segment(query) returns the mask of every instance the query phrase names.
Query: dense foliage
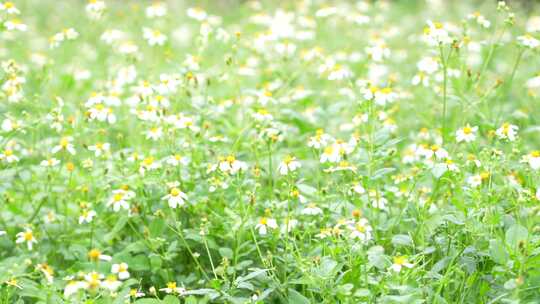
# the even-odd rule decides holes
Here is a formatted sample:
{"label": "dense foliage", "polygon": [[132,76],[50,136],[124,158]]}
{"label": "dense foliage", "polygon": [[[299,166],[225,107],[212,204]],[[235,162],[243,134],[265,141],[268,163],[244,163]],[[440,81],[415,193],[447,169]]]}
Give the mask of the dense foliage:
{"label": "dense foliage", "polygon": [[526,10],[512,3],[485,1],[262,1],[229,2],[64,1],[21,0],[0,3],[0,303],[429,303],[540,303],[540,111],[540,12],[536,6]]}

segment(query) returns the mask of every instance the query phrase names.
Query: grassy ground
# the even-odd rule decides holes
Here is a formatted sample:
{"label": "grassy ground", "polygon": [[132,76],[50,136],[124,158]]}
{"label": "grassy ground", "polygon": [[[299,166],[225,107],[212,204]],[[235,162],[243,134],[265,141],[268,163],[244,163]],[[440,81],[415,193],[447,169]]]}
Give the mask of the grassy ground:
{"label": "grassy ground", "polygon": [[0,303],[491,303],[540,303],[540,151],[539,99],[540,83],[540,9],[490,1],[261,1],[232,2],[54,1],[23,0],[0,3]]}

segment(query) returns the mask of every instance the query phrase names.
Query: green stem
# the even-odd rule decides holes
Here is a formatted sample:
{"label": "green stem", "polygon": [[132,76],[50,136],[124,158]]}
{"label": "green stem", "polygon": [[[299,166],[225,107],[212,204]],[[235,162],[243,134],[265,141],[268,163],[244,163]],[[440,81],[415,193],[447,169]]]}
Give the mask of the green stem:
{"label": "green stem", "polygon": [[452,47],[451,47],[447,57],[445,58],[444,54],[443,45],[439,44],[440,57],[443,68],[443,103],[442,122],[442,126],[441,130],[442,134],[442,139],[443,143],[445,142],[447,131],[446,133],[447,124],[446,120],[447,114],[447,91],[448,81],[447,64],[450,57],[452,53]]}
{"label": "green stem", "polygon": [[204,270],[199,262],[197,257],[195,256],[186,240],[185,239],[181,230],[182,229],[179,229],[177,230],[170,225],[168,225],[171,230],[177,234],[180,238],[182,242],[188,251],[190,255],[196,264],[203,276],[209,281],[210,281],[210,279]]}
{"label": "green stem", "polygon": [[214,278],[217,280],[218,278],[216,273],[215,268],[212,257],[210,253],[210,251],[207,242],[206,238],[203,238],[205,247],[206,249],[211,266],[213,274],[214,274]]}
{"label": "green stem", "polygon": [[525,49],[521,49],[519,52],[512,70],[510,78],[508,82],[508,89],[511,89],[511,86],[519,65],[521,61],[523,53],[525,52]]}

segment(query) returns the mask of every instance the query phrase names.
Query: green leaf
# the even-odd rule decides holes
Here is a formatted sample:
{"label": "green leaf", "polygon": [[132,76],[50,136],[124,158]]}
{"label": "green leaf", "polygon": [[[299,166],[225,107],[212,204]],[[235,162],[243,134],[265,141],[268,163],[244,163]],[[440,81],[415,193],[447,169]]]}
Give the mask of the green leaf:
{"label": "green leaf", "polygon": [[163,300],[163,304],[180,304],[180,300],[176,297],[171,295],[167,295]]}
{"label": "green leaf", "polygon": [[306,195],[311,196],[315,195],[317,191],[317,189],[308,185],[304,184],[298,184],[297,186],[300,191],[301,192]]}
{"label": "green leaf", "polygon": [[224,247],[222,247],[218,250],[221,256],[230,260],[231,259],[233,258],[233,252],[230,248]]}
{"label": "green leaf", "polygon": [[393,303],[391,304],[400,303],[405,303],[409,304],[416,303],[422,303],[422,301],[415,301],[415,296],[411,294],[406,294],[408,295],[388,295],[384,296],[380,299],[380,303],[389,303],[387,304]]}
{"label": "green leaf", "polygon": [[348,284],[345,284],[338,286],[338,293],[342,295],[351,295],[352,291],[352,290],[354,287],[354,285],[350,283],[346,283]]}
{"label": "green leaf", "polygon": [[185,300],[185,304],[197,304],[198,302],[196,297],[192,296],[188,297]]}
{"label": "green leaf", "polygon": [[384,254],[384,248],[381,246],[374,246],[369,249],[367,253],[368,255],[368,265],[375,267],[379,269],[385,269],[390,266],[390,262],[386,257]]}
{"label": "green leaf", "polygon": [[355,297],[367,297],[371,296],[371,293],[369,289],[362,288],[357,290],[356,290],[354,294]]}
{"label": "green leaf", "polygon": [[109,242],[115,237],[117,233],[121,231],[126,224],[127,224],[128,218],[127,216],[121,216],[117,221],[115,225],[110,232],[104,235],[103,237],[104,241]]}
{"label": "green leaf", "polygon": [[291,304],[310,304],[310,303],[309,299],[308,299],[297,291],[293,289],[289,289],[288,292],[288,303]]}
{"label": "green leaf", "polygon": [[459,216],[463,218],[464,218],[464,215],[462,214],[455,214],[457,215],[451,214],[447,214],[442,217],[444,221],[454,223],[452,224],[459,225],[464,225],[464,220],[457,217]]}
{"label": "green leaf", "polygon": [[507,230],[505,236],[507,245],[515,249],[518,245],[520,242],[524,242],[527,241],[528,235],[528,230],[524,227],[523,226],[518,224],[514,224]]}
{"label": "green leaf", "polygon": [[332,276],[334,271],[336,268],[338,264],[336,261],[328,257],[324,257],[321,262],[320,266],[316,268],[316,274],[322,277],[328,277]]}
{"label": "green leaf", "polygon": [[499,240],[497,240],[491,239],[489,243],[489,252],[490,256],[493,260],[494,261],[499,264],[506,264],[508,256],[503,243]]}
{"label": "green leaf", "polygon": [[395,246],[413,246],[413,242],[412,238],[408,235],[403,234],[399,234],[392,237],[392,244]]}
{"label": "green leaf", "polygon": [[142,241],[139,241],[131,243],[124,248],[123,252],[127,252],[136,253],[144,252],[147,248],[147,245]]}
{"label": "green leaf", "polygon": [[249,282],[240,282],[237,284],[237,288],[241,289],[245,289],[253,291],[255,289],[254,285]]}
{"label": "green leaf", "polygon": [[47,299],[46,298],[46,294],[44,294],[37,283],[31,280],[24,278],[23,279],[19,279],[18,286],[19,284],[22,288],[19,292],[20,296],[35,298],[43,300]]}
{"label": "green leaf", "polygon": [[269,270],[267,269],[261,269],[255,268],[254,271],[253,271],[245,276],[238,277],[236,281],[238,283],[250,280],[251,279],[263,274],[267,272]]}
{"label": "green leaf", "polygon": [[149,230],[152,236],[157,237],[157,236],[161,236],[166,227],[166,224],[164,220],[159,218],[153,220],[152,221],[149,226]]}
{"label": "green leaf", "polygon": [[385,176],[386,175],[391,173],[395,171],[397,169],[393,168],[381,168],[374,172],[373,177],[372,175],[372,180],[376,180]]}
{"label": "green leaf", "polygon": [[435,178],[439,178],[447,172],[447,165],[445,164],[437,164],[433,166],[432,171],[431,171]]}
{"label": "green leaf", "polygon": [[190,290],[185,293],[187,295],[203,295],[207,296],[212,300],[218,298],[220,295],[221,294],[217,291],[213,289],[207,288],[202,288],[204,289],[200,289]]}
{"label": "green leaf", "polygon": [[150,270],[150,264],[147,256],[143,255],[138,255],[134,257],[129,259],[128,260],[127,262],[130,268],[136,271],[145,271]]}
{"label": "green leaf", "polygon": [[135,304],[162,304],[162,301],[158,299],[152,298],[144,298],[136,301]]}
{"label": "green leaf", "polygon": [[163,262],[160,256],[155,254],[150,254],[149,256],[150,262],[150,266],[151,264],[152,269],[160,269],[163,263]]}

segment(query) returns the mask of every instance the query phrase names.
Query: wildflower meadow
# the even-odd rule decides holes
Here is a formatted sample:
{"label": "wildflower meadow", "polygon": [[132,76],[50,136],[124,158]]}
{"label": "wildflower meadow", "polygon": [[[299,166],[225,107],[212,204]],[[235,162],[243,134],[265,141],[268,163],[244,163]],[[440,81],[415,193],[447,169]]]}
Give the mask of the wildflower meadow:
{"label": "wildflower meadow", "polygon": [[0,304],[49,303],[121,304],[288,303],[381,303],[441,303],[540,304],[540,3],[534,1],[412,0],[393,1],[311,0],[269,1],[211,0],[199,1],[73,0],[0,0]]}

